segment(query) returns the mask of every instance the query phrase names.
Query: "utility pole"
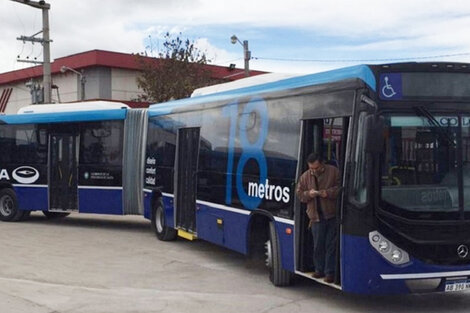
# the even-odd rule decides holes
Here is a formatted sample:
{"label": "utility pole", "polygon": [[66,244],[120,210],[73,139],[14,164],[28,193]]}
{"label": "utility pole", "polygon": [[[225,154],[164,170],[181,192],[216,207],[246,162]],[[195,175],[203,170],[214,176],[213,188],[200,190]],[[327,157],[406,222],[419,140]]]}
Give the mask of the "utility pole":
{"label": "utility pole", "polygon": [[244,61],[245,77],[250,77],[249,62],[251,58],[251,52],[248,47],[248,41],[244,40],[243,43],[242,43],[236,35],[233,35],[231,38],[231,43],[234,44],[239,43],[243,46],[244,56]]}
{"label": "utility pole", "polygon": [[244,56],[244,61],[245,77],[249,77],[250,76],[249,63],[249,62],[251,58],[251,53],[248,47],[248,41],[244,40],[243,42]]}
{"label": "utility pole", "polygon": [[[31,36],[21,36],[16,39],[23,41],[38,42],[43,45],[43,77],[44,99],[44,103],[51,103],[52,89],[51,69],[50,58],[50,41],[51,43],[49,32],[49,14],[50,5],[43,0],[38,1],[22,0],[10,0],[12,1],[31,6],[42,10],[43,29],[37,33]],[[36,61],[24,60],[17,60],[21,62],[36,63],[41,63]],[[43,38],[36,38],[35,36],[41,33],[43,34]]]}

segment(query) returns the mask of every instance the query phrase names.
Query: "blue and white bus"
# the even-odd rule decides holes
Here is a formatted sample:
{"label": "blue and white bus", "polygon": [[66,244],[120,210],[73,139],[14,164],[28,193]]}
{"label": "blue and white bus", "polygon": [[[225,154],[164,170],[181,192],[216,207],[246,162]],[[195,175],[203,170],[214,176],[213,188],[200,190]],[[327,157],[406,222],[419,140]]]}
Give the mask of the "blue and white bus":
{"label": "blue and white bus", "polygon": [[290,285],[293,275],[301,275],[313,280],[312,241],[304,205],[296,198],[294,190],[299,176],[306,168],[306,156],[312,152],[322,153],[330,164],[338,167],[342,176],[342,190],[337,204],[338,224],[336,282],[328,285],[350,293],[383,294],[464,290],[470,287],[470,202],[468,198],[470,150],[470,65],[445,63],[363,65],[154,105],[147,110],[89,107],[85,110],[0,116],[0,218],[5,221],[22,220],[33,210],[61,216],[73,212],[143,215],[150,220],[157,237],[162,240],[172,240],[179,236],[188,239],[203,239],[255,258],[265,258],[271,281],[278,286]]}
{"label": "blue and white bus", "polygon": [[304,205],[296,198],[294,190],[299,176],[306,168],[306,156],[313,151],[323,154],[329,163],[339,167],[342,177],[342,191],[337,203],[338,215],[337,268],[334,287],[351,293],[382,294],[462,290],[470,287],[470,189],[470,65],[441,63],[411,63],[352,67],[171,102],[153,105],[149,109],[145,172],[145,216],[150,219],[159,239],[172,240],[178,235],[190,239],[199,238],[251,256],[263,256],[266,252],[271,281],[278,286],[290,285],[293,273],[313,279],[312,241]]}
{"label": "blue and white bus", "polygon": [[143,164],[142,157],[133,153],[142,149],[142,135],[146,126],[146,110],[129,110],[125,104],[111,102],[97,101],[73,104],[35,105],[22,110],[21,114],[0,116],[0,219],[4,221],[19,221],[27,218],[32,211],[41,211],[48,217],[63,217],[72,212],[109,214],[143,214],[142,197],[137,196],[141,191],[142,185],[141,181]]}

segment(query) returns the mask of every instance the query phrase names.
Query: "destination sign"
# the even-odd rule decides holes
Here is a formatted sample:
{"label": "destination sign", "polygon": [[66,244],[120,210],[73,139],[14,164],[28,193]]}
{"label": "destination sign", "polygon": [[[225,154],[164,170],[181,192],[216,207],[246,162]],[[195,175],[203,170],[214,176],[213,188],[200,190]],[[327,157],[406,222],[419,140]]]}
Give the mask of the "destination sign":
{"label": "destination sign", "polygon": [[447,99],[460,98],[470,98],[470,73],[425,72],[406,73],[381,73],[379,79],[379,87],[377,91],[381,100],[389,101],[412,100],[417,100],[421,98],[431,98],[436,99],[443,98]]}

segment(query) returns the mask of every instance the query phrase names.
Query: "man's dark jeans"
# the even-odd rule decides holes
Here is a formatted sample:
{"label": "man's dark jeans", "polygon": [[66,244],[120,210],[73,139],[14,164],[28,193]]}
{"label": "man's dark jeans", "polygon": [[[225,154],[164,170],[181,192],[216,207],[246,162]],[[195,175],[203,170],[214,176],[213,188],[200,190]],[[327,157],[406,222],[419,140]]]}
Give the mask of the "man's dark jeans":
{"label": "man's dark jeans", "polygon": [[322,219],[318,222],[313,223],[311,228],[314,241],[314,264],[316,272],[325,274],[328,276],[334,276],[335,271],[336,247],[336,228],[337,230],[336,218],[332,218],[327,220]]}

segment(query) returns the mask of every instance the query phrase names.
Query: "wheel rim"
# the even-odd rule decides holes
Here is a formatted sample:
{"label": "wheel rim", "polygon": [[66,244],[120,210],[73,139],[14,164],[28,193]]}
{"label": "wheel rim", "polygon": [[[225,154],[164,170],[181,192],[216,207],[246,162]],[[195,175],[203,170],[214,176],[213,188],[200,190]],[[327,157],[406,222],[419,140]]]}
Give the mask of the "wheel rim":
{"label": "wheel rim", "polygon": [[5,195],[0,198],[0,213],[4,216],[8,216],[12,214],[14,207],[14,203],[12,197],[9,196],[9,195]]}
{"label": "wheel rim", "polygon": [[269,239],[265,244],[265,254],[266,256],[265,263],[268,268],[272,268],[272,251],[271,242]]}
{"label": "wheel rim", "polygon": [[163,232],[164,224],[164,218],[163,211],[162,207],[159,206],[156,211],[155,217],[155,221],[156,229],[158,233],[162,233]]}

